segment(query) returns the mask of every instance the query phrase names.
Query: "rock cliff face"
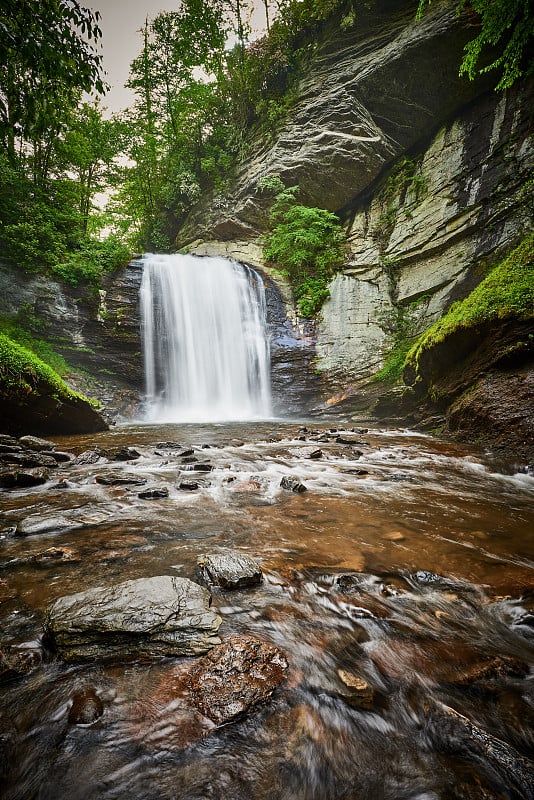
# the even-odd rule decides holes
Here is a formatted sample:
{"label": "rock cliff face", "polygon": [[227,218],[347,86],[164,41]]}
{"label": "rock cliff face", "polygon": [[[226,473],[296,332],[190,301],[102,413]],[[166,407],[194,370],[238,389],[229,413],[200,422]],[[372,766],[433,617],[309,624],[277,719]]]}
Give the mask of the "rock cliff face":
{"label": "rock cliff face", "polygon": [[95,396],[102,401],[110,417],[131,410],[139,398],[143,383],[143,373],[139,327],[139,307],[138,294],[142,271],[142,262],[134,260],[126,267],[104,281],[104,288],[97,294],[65,285],[40,275],[30,275],[14,271],[12,267],[0,262],[0,315],[11,317],[19,316],[23,323],[35,318],[36,335],[50,342],[56,351],[62,354],[73,367],[87,371],[89,377],[71,376],[69,382],[89,396]]}
{"label": "rock cliff face", "polygon": [[[476,16],[456,15],[454,2],[433,2],[422,22],[414,22],[416,3],[404,0],[373,4],[370,14],[362,13],[353,29],[342,33],[338,20],[333,20],[310,53],[308,70],[298,87],[298,99],[272,144],[256,143],[241,168],[225,203],[205,197],[180,232],[179,245],[189,244],[195,252],[223,251],[243,260],[257,247],[266,228],[269,200],[259,188],[260,177],[278,173],[287,185],[300,184],[302,202],[336,211],[345,223],[349,238],[349,251],[344,269],[331,281],[330,296],[317,320],[315,336],[308,339],[316,368],[344,394],[383,366],[386,355],[402,336],[412,338],[438,319],[454,301],[468,295],[494,263],[531,231],[534,206],[531,175],[534,168],[534,83],[524,82],[504,93],[496,93],[485,79],[471,82],[457,75],[465,42],[472,37]],[[465,403],[450,422],[449,428],[465,426]],[[255,262],[261,267],[261,257],[255,252]]]}

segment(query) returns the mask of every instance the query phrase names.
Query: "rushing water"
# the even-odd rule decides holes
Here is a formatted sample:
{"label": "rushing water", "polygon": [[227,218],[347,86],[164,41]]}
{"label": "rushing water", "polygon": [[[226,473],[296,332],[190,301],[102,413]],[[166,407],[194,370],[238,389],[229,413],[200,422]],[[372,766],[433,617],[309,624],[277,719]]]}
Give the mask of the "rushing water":
{"label": "rushing water", "polygon": [[[289,677],[270,700],[229,725],[208,727],[187,713],[174,687],[180,670],[190,659],[166,659],[151,663],[99,663],[67,666],[45,653],[38,669],[0,688],[0,795],[8,800],[241,800],[498,800],[534,797],[534,689],[533,522],[534,478],[510,465],[495,465],[481,453],[402,430],[330,431],[327,424],[272,423],[125,427],[94,436],[57,439],[58,448],[77,453],[99,446],[103,455],[97,464],[62,463],[51,481],[38,488],[2,492],[0,609],[4,643],[39,653],[43,610],[52,599],[88,588],[153,575],[179,575],[194,579],[197,556],[231,547],[258,559],[265,577],[258,588],[231,592],[215,589],[213,601],[223,619],[221,638],[237,633],[257,635],[284,650],[290,665]],[[96,484],[95,474],[119,470],[169,488],[168,499],[140,500],[137,488]],[[104,714],[89,727],[69,723],[68,714],[74,692],[91,686],[103,702]],[[371,708],[354,707],[340,678],[344,671],[359,675],[375,690]],[[209,473],[194,473],[195,462],[185,463],[170,441],[195,449],[194,457],[214,467]],[[303,494],[284,491],[280,479],[295,474],[308,488]],[[113,460],[118,447],[135,446],[140,456],[128,462]],[[18,527],[39,521],[41,532],[23,537],[13,534]],[[181,491],[177,485],[182,477],[198,477],[198,491]],[[70,553],[67,561],[43,557],[51,546]]]}
{"label": "rushing water", "polygon": [[157,254],[145,256],[141,293],[141,314],[147,397],[147,415],[149,420],[160,422],[266,419],[271,415],[269,342],[266,327],[265,299],[262,278],[251,269],[223,258]]}

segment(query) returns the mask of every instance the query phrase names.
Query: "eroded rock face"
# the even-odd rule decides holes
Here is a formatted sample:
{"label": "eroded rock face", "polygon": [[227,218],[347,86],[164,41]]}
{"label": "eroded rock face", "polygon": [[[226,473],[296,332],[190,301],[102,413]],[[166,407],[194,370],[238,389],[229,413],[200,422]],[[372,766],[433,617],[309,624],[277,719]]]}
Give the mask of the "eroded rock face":
{"label": "eroded rock face", "polygon": [[221,642],[217,634],[222,619],[210,608],[210,593],[204,588],[185,578],[166,576],[159,576],[151,578],[127,581],[117,585],[100,587],[58,599],[46,610],[45,633],[60,657],[67,661],[107,660],[115,658],[152,658],[171,655],[200,655]]}
{"label": "eroded rock face", "polygon": [[195,706],[207,717],[217,724],[223,724],[241,715],[251,707],[267,699],[285,679],[288,668],[288,663],[283,653],[274,646],[252,637],[232,637],[221,645],[214,648],[198,662],[189,677],[189,686]]}
{"label": "eroded rock face", "polygon": [[258,189],[259,177],[278,173],[287,185],[299,184],[302,202],[338,212],[371,185],[395,158],[426,136],[482,90],[485,84],[460,81],[457,74],[464,46],[473,31],[456,14],[454,4],[434,4],[422,21],[416,24],[414,3],[403,0],[389,0],[373,6],[371,11],[359,7],[357,24],[342,31],[339,18],[332,17],[314,44],[307,69],[297,88],[298,99],[271,146],[259,141],[242,169],[226,207],[207,208],[205,202],[191,217],[179,237],[189,241],[199,236],[224,240],[249,239],[266,224],[265,204],[267,200]]}

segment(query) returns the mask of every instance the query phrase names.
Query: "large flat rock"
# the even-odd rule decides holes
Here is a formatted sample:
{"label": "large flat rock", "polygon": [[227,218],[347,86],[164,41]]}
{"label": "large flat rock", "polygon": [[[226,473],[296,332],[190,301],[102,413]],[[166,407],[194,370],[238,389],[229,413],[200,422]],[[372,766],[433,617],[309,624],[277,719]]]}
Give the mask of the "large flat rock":
{"label": "large flat rock", "polygon": [[216,635],[222,620],[210,606],[211,595],[208,590],[185,578],[170,576],[158,576],[150,578],[131,580],[116,585],[99,587],[58,599],[46,610],[45,625],[46,634],[61,658],[68,661],[125,658],[146,658],[174,655],[197,655],[205,653],[221,641]]}

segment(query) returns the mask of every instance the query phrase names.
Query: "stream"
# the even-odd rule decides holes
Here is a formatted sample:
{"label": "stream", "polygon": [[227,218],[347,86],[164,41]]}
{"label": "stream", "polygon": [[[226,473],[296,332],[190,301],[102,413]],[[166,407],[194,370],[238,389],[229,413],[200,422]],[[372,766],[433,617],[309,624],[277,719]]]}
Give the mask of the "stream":
{"label": "stream", "polygon": [[[0,491],[0,610],[4,644],[35,655],[33,670],[0,686],[0,796],[8,800],[491,800],[534,798],[534,505],[534,475],[469,448],[406,430],[353,427],[353,423],[314,420],[208,424],[124,425],[92,436],[52,437],[57,449],[76,456],[99,447],[100,460],[72,459],[58,464],[49,481],[41,486]],[[41,646],[44,611],[55,598],[135,578],[172,574],[197,580],[197,557],[231,548],[253,557],[262,566],[263,582],[256,587],[231,591],[212,588],[213,602],[223,620],[219,634],[223,640],[237,634],[253,635],[278,647],[290,663],[287,677],[269,699],[227,725],[208,725],[187,711],[174,688],[185,658],[166,658],[151,662],[65,664]],[[73,694],[88,687],[100,698],[104,711],[92,725],[68,722]],[[140,486],[99,484],[94,477],[113,470],[168,488],[168,498],[140,499]],[[367,703],[354,702],[346,675],[364,680],[371,694]],[[284,477],[300,482],[307,491],[291,491],[280,486]],[[115,458],[126,446],[138,451],[129,461]],[[198,489],[179,489],[181,479],[195,479]]]}

